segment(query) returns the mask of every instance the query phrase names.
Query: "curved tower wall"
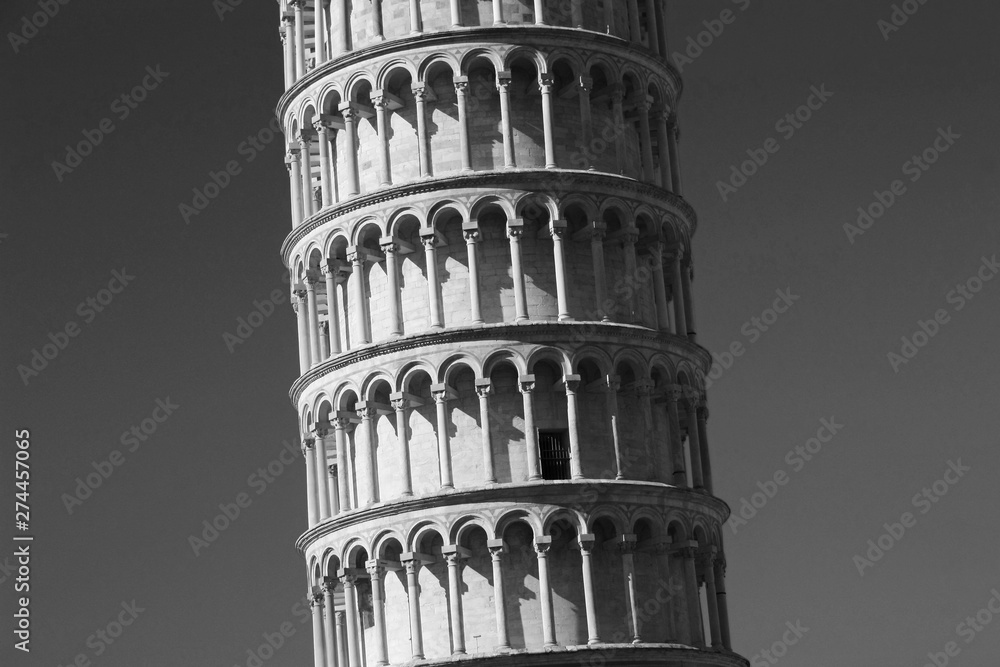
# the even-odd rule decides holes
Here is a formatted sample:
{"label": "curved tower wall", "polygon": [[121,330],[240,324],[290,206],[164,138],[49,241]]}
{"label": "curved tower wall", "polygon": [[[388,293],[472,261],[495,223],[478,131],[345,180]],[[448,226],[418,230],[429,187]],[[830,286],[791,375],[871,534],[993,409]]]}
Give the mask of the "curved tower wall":
{"label": "curved tower wall", "polygon": [[308,528],[299,540],[312,589],[316,667],[355,667],[472,657],[500,664],[576,664],[592,660],[617,664],[746,665],[730,648],[721,531],[730,509],[712,494],[704,377],[712,359],[696,342],[690,284],[695,213],[681,196],[675,111],[682,81],[666,60],[663,2],[591,0],[280,0],[286,90],[276,110],[286,132],[292,227],[281,252],[292,275],[301,371],[290,393],[298,413],[307,468]]}

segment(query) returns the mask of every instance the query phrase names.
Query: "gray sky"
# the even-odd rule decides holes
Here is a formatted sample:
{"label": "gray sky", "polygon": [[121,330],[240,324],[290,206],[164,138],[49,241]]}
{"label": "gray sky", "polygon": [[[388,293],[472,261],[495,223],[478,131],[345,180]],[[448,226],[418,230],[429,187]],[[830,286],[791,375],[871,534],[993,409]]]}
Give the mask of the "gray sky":
{"label": "gray sky", "polygon": [[[998,8],[985,0],[929,1],[886,39],[877,21],[891,19],[891,2],[675,2],[671,49],[680,51],[727,8],[734,19],[684,66],[681,153],[685,194],[698,211],[694,286],[699,342],[718,355],[739,342],[743,352],[712,382],[709,433],[717,492],[735,511],[756,499],[757,515],[725,529],[733,647],[750,658],[783,638],[787,621],[809,629],[779,662],[788,665],[922,666],[953,641],[954,666],[993,667],[1000,652],[1000,622],[966,626],[1000,589],[998,467],[1000,284],[989,261],[1000,249],[997,216]],[[304,593],[304,566],[292,543],[305,525],[304,466],[298,462],[267,483],[251,477],[297,435],[286,391],[297,370],[294,317],[286,302],[231,353],[222,337],[283,282],[278,249],[288,229],[287,180],[277,140],[249,162],[239,145],[268,124],[282,83],[275,3],[242,3],[220,21],[211,3],[106,3],[66,4],[26,43],[2,46],[4,82],[0,250],[4,279],[3,412],[8,430],[31,428],[34,632],[30,659],[11,649],[12,577],[1,583],[4,664],[69,665],[80,652],[97,666],[245,665],[248,651],[289,620],[297,631],[267,664],[311,665],[310,629],[294,607]],[[187,225],[177,209],[231,159],[242,171]],[[188,539],[242,491],[253,500],[216,540],[195,555]],[[62,498],[116,449],[124,459],[90,496],[69,513]],[[26,386],[16,369],[68,325],[77,333]],[[113,127],[73,171],[56,174],[51,165],[107,118]],[[768,160],[722,201],[719,184],[771,138]],[[110,646],[94,636],[134,600],[142,612]],[[14,32],[37,5],[17,0],[0,8],[0,28]],[[812,87],[833,93],[797,127],[777,123],[809,100]],[[860,234],[844,230],[880,197],[891,205]],[[824,419],[841,427],[807,460],[795,449],[812,446]],[[154,416],[167,417],[139,444],[122,433]],[[134,110],[116,98],[145,80],[150,90]],[[911,163],[943,135],[941,152],[925,171]],[[777,289],[796,297],[787,312],[771,317]],[[101,292],[121,269],[133,278],[117,294]],[[870,565],[859,561],[879,539],[890,549]],[[910,359],[889,362],[920,329]],[[15,532],[9,509],[0,520],[6,538]],[[13,468],[13,447],[7,444],[0,471]],[[908,523],[897,540],[883,524]],[[99,313],[86,299],[111,297]],[[758,482],[775,493],[762,502]],[[169,398],[172,415],[155,409]]]}

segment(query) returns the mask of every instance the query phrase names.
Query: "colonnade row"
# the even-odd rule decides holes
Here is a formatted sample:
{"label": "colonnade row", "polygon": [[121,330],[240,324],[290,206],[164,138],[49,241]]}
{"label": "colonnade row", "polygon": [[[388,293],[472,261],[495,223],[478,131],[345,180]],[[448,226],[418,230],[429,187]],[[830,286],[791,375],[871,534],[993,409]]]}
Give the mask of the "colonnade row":
{"label": "colonnade row", "polygon": [[[365,667],[477,654],[501,654],[513,651],[542,651],[553,647],[609,644],[678,643],[697,648],[731,650],[725,582],[725,561],[720,548],[701,529],[692,540],[673,528],[669,534],[653,536],[644,524],[639,532],[618,533],[608,519],[600,519],[591,533],[578,534],[568,521],[558,522],[548,534],[538,535],[524,522],[512,522],[497,539],[477,527],[475,538],[446,543],[436,536],[422,541],[413,551],[403,551],[398,540],[388,540],[388,547],[374,554],[357,545],[342,563],[332,556],[324,569],[315,564],[311,567],[315,667]],[[477,646],[468,646],[475,635]]]}
{"label": "colonnade row", "polygon": [[[457,142],[445,141],[433,152],[430,110],[438,99],[424,81],[412,84],[412,98],[406,100],[383,89],[370,90],[363,100],[340,101],[330,113],[314,111],[301,125],[294,119],[286,131],[289,142],[285,161],[289,177],[293,229],[321,210],[365,192],[441,175],[492,171],[501,165],[473,156],[482,141],[481,115],[494,113],[486,104],[473,114],[469,76],[453,76],[457,121],[444,114],[434,130],[441,135],[452,122],[457,122]],[[594,92],[593,77],[577,75],[571,84],[559,83],[551,72],[537,74],[538,103],[530,101],[531,91],[513,91],[511,71],[495,71],[503,168],[588,169],[626,175],[681,195],[677,118],[667,105],[645,90],[633,90],[626,96],[626,85],[616,82]],[[572,119],[581,130],[570,142],[556,140],[554,97],[574,94],[579,98],[578,113],[560,118],[563,126]],[[405,131],[393,131],[393,118],[406,112],[414,126]],[[367,174],[359,165],[359,156],[375,156],[375,173]],[[529,137],[539,125],[542,130],[540,155]],[[603,103],[611,106],[609,114],[598,110]],[[633,138],[637,155],[630,155]],[[361,134],[362,123],[372,127]]]}
{"label": "colonnade row", "polygon": [[[467,304],[443,303],[442,292],[445,281],[453,285],[456,278],[441,279],[441,255],[449,248],[436,229],[420,229],[419,236],[423,251],[422,281],[426,283],[422,321],[426,326],[417,331],[414,316],[404,318],[401,267],[415,247],[396,236],[378,237],[378,249],[359,245],[342,247],[343,257],[309,258],[308,264],[299,266],[298,281],[293,286],[292,306],[297,316],[300,373],[343,353],[374,342],[424,331],[443,331],[450,321],[478,324],[502,322],[505,311],[499,307],[484,317],[483,300],[501,289],[495,277],[485,283],[481,278],[480,257],[484,252],[480,226],[465,222],[460,229],[465,245],[465,284],[449,293],[462,295]],[[539,230],[551,243],[551,268],[525,265],[521,258],[525,221],[516,218],[505,225],[510,276],[513,290],[513,309],[508,309],[510,322],[517,323],[539,320],[611,322],[621,309],[625,312],[614,319],[646,326],[696,342],[691,286],[690,254],[681,245],[668,250],[663,242],[642,242],[637,230],[625,230],[609,240],[605,223],[591,222],[571,234],[565,221],[556,220]],[[575,300],[576,312],[571,312],[567,248],[577,254],[582,244],[590,252],[592,268],[592,309]],[[534,295],[542,275],[554,274],[555,312],[550,315],[529,306],[527,284],[531,280]],[[370,277],[377,264],[385,300],[384,311],[373,313]],[[605,257],[605,246],[613,244],[621,249],[622,267],[610,282]],[[381,323],[382,337],[373,336],[373,322]]]}
{"label": "colonnade row", "polygon": [[[338,56],[371,43],[429,32],[467,27],[487,27],[525,24],[524,17],[530,17],[533,25],[552,25],[597,31],[623,38],[636,47],[643,47],[665,58],[667,53],[666,0],[449,0],[448,15],[442,15],[432,0],[279,0],[281,11],[280,35],[283,44],[286,90],[314,68]],[[406,19],[397,18],[398,12],[386,12],[404,4],[406,8]]]}
{"label": "colonnade row", "polygon": [[[584,386],[579,375],[569,375],[559,382],[565,398],[567,434],[568,479],[602,478],[658,480],[711,495],[713,484],[707,432],[708,410],[703,392],[677,384],[655,393],[649,383],[635,383],[623,390],[620,376],[609,376]],[[390,394],[389,403],[349,399],[355,409],[331,410],[329,404],[319,407],[322,417],[304,425],[303,456],[306,467],[308,520],[311,527],[337,516],[387,500],[415,497],[411,445],[413,411],[427,403],[423,397],[403,391]],[[494,384],[488,376],[475,381],[475,392],[478,398],[478,446],[469,446],[465,438],[454,452],[449,402],[461,397],[446,383],[430,386],[435,413],[428,420],[436,442],[431,454],[436,460],[437,488],[424,486],[425,493],[456,488],[498,484],[497,463],[506,462],[506,446],[495,441],[491,420],[502,419],[504,413],[491,403]],[[510,478],[510,482],[537,482],[553,477],[544,477],[537,434],[536,375],[522,375],[517,379],[523,407],[525,476]],[[604,440],[580,429],[580,395],[601,394],[609,418],[605,424],[613,450],[610,467],[584,475],[583,458],[588,455],[587,448],[602,447]],[[634,434],[647,441],[642,449],[625,447],[625,429],[633,432],[630,424],[622,424],[620,403],[625,394],[638,403],[644,424]],[[460,485],[455,479],[454,466],[465,457],[482,457],[482,463],[473,469],[482,477],[464,476]],[[396,438],[394,443],[380,442],[375,429],[378,420],[384,418]],[[665,410],[668,433],[654,433],[654,412]],[[392,494],[383,491],[380,482],[391,475],[399,481]],[[392,457],[379,456],[377,450],[392,445]],[[635,470],[646,471],[640,478]]]}

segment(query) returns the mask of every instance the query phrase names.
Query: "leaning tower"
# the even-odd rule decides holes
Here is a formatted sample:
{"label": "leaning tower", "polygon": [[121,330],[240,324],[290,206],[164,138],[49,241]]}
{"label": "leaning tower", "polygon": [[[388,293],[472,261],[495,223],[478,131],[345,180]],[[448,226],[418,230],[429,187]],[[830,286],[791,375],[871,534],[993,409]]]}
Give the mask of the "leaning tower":
{"label": "leaning tower", "polygon": [[486,665],[747,665],[730,649],[721,529],[730,509],[712,494],[704,379],[711,355],[696,343],[690,284],[695,213],[681,195],[675,112],[682,81],[667,59],[665,1],[653,0],[280,0],[286,90],[276,109],[288,141],[292,228],[281,250],[292,277],[301,371],[290,392],[300,423],[307,471],[308,527],[296,544],[307,560],[316,667],[365,667],[473,660]]}

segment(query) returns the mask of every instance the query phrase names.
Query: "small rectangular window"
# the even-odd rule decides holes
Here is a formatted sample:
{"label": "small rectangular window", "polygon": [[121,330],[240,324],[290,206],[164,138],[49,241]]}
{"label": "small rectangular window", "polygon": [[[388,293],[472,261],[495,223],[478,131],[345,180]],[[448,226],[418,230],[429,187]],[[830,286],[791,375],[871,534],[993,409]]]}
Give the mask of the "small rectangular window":
{"label": "small rectangular window", "polygon": [[546,479],[570,479],[570,459],[566,431],[538,431],[539,452],[542,477]]}

